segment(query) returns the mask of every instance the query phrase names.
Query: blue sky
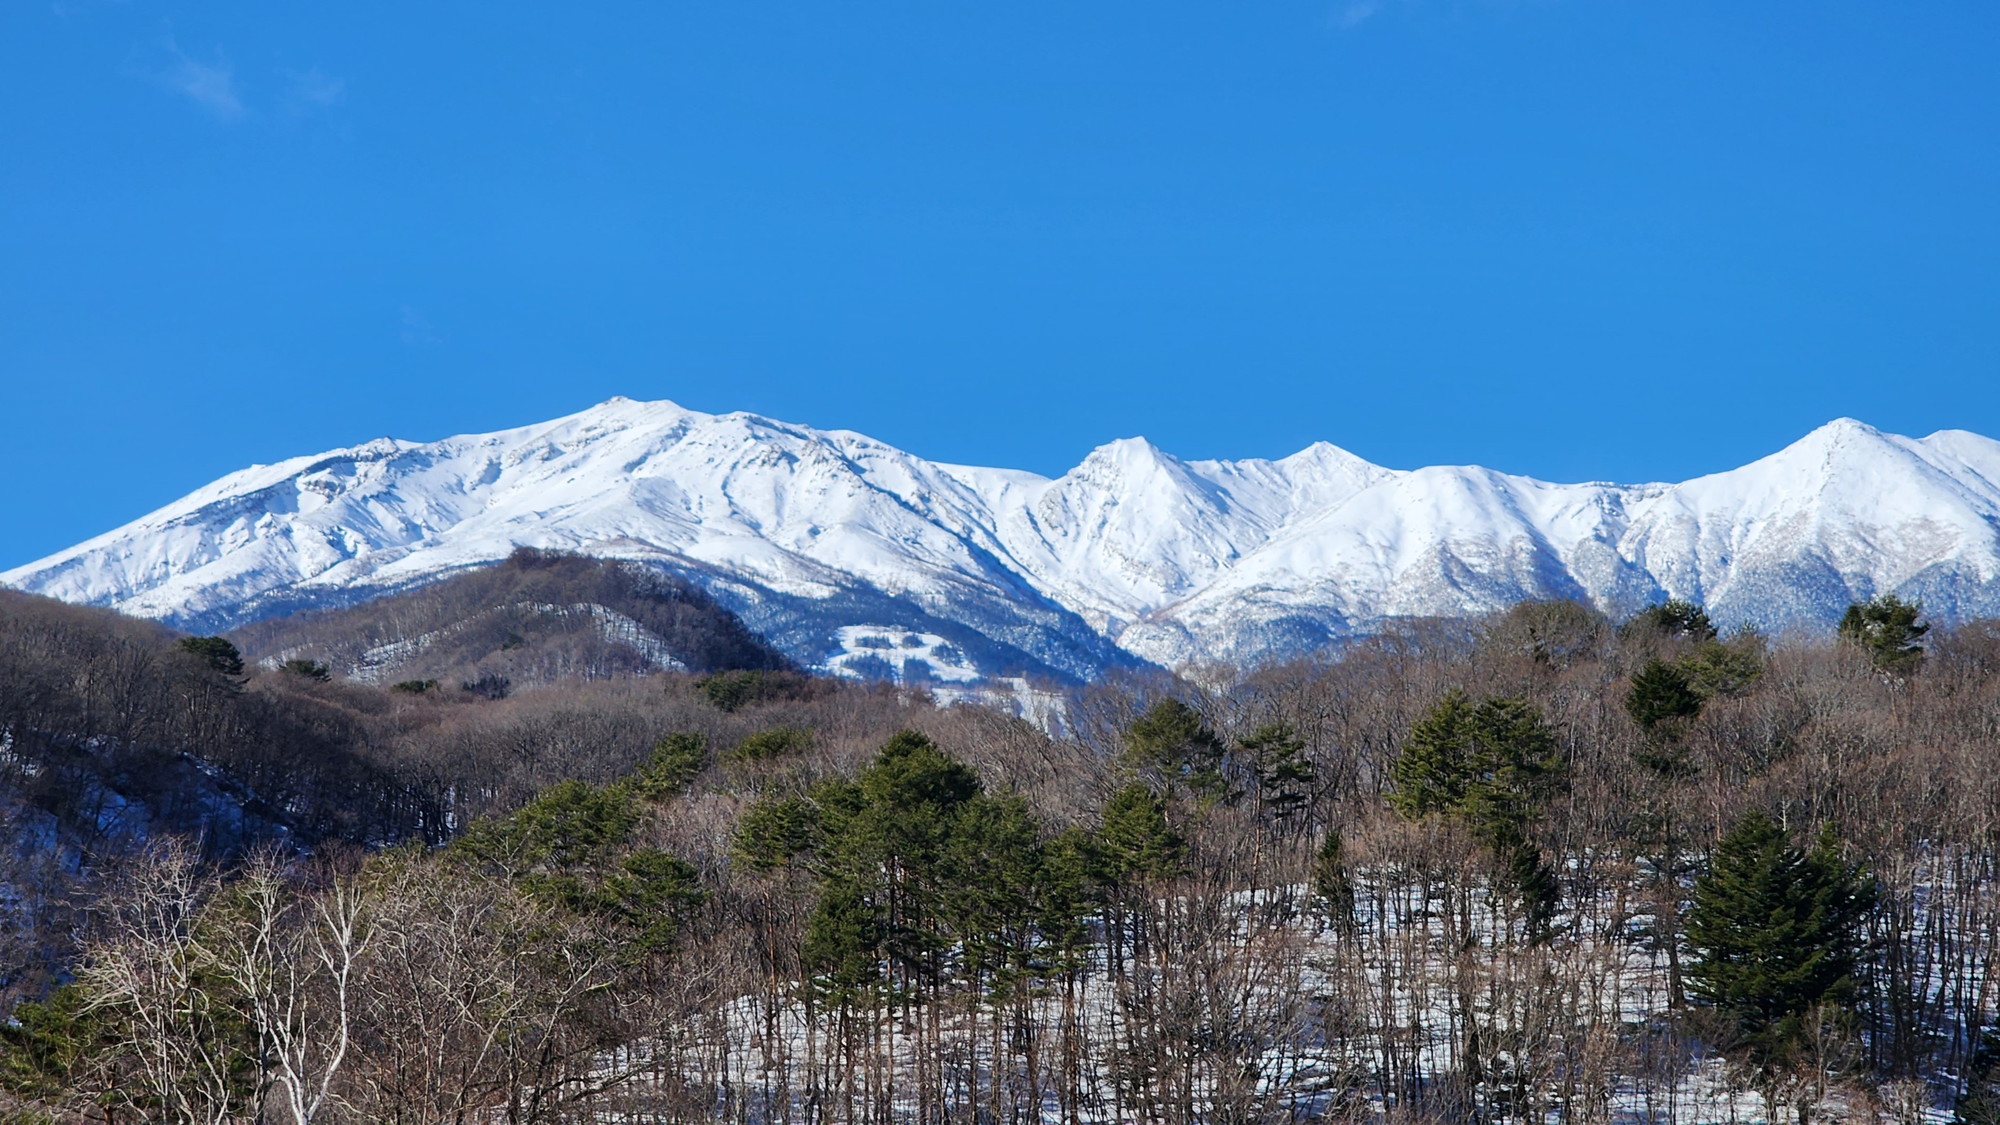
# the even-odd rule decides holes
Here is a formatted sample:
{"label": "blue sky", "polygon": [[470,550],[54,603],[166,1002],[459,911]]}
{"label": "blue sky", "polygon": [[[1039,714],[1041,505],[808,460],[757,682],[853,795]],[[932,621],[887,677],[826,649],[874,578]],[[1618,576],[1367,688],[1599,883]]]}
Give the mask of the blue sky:
{"label": "blue sky", "polygon": [[422,439],[543,420],[618,394],[856,429],[936,459],[1061,471],[1102,441],[1139,433],[1184,456],[1279,456],[1322,438],[1389,466],[1468,461],[1554,479],[1676,479],[1746,462],[1841,414],[1916,435],[1945,427],[2000,431],[2000,6],[1989,4],[1436,0],[982,4],[705,2],[272,4],[266,0],[19,0],[0,9],[0,566],[20,563],[121,523],[236,467],[388,435]]}

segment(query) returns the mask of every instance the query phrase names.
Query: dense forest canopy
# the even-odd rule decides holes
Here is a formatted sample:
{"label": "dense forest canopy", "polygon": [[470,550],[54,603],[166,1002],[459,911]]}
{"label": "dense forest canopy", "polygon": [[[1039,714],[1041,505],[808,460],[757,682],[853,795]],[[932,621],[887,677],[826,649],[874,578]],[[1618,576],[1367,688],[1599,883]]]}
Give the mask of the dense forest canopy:
{"label": "dense forest canopy", "polygon": [[384,685],[231,661],[238,652],[105,614],[0,596],[0,719],[14,837],[5,951],[17,1014],[0,1053],[0,1083],[18,1120],[173,1121],[1533,1121],[1983,1118],[2000,1099],[1994,978],[2000,928],[2000,626],[1929,630],[1900,603],[1869,603],[1839,639],[1787,642],[1718,633],[1698,607],[1670,602],[1619,624],[1573,603],[1528,604],[1481,623],[1411,622],[1334,654],[1251,670],[1122,675],[1074,692],[1058,732],[893,688],[818,680],[778,666],[565,679],[493,693],[443,674]]}

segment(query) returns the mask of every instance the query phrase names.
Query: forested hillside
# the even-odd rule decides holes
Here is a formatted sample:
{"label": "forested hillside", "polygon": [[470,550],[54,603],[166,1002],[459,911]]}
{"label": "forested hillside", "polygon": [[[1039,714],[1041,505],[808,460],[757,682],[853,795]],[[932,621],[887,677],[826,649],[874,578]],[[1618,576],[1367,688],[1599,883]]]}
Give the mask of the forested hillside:
{"label": "forested hillside", "polygon": [[[16,1013],[0,1070],[23,1119],[246,1121],[1432,1121],[1989,1120],[2000,1091],[1993,984],[2000,947],[2000,629],[1981,623],[1926,633],[1914,608],[1889,600],[1855,608],[1837,642],[1775,646],[1753,633],[1718,637],[1699,608],[1669,603],[1616,625],[1573,603],[1535,603],[1475,625],[1415,623],[1326,657],[1254,670],[1101,682],[1072,699],[1060,737],[973,707],[939,710],[908,694],[759,671],[568,682],[498,700],[376,690],[279,671],[202,689],[351,715],[378,740],[355,760],[425,782],[439,805],[408,847],[221,862],[163,836],[136,852],[80,905],[70,983]],[[220,673],[177,665],[172,639],[133,628],[120,643],[199,685]]]}
{"label": "forested hillside", "polygon": [[227,865],[265,847],[296,855],[328,847],[375,848],[407,840],[439,844],[482,813],[513,808],[563,777],[608,778],[630,771],[648,752],[656,727],[730,721],[699,700],[687,674],[644,685],[630,676],[649,667],[628,645],[563,616],[531,615],[525,635],[460,628],[419,669],[468,675],[371,685],[332,671],[352,637],[368,637],[392,617],[418,628],[459,619],[484,627],[522,596],[597,597],[630,611],[699,668],[766,670],[781,695],[806,701],[834,688],[799,677],[724,610],[673,585],[593,561],[527,556],[372,608],[268,625],[265,635],[289,638],[300,650],[267,669],[226,638],[189,638],[149,622],[0,589],[0,811],[12,845],[0,861],[6,919],[0,954],[0,985],[16,995],[37,993],[67,953],[77,903],[91,899],[96,874],[161,835],[186,839],[204,859]]}
{"label": "forested hillside", "polygon": [[489,686],[544,684],[566,679],[599,679],[664,670],[705,672],[723,669],[789,669],[791,663],[693,584],[652,567],[521,548],[499,564],[470,569],[406,592],[378,597],[355,606],[264,619],[228,634],[250,660],[277,665],[289,660],[317,660],[342,675],[381,685],[435,680],[447,686],[478,681]]}

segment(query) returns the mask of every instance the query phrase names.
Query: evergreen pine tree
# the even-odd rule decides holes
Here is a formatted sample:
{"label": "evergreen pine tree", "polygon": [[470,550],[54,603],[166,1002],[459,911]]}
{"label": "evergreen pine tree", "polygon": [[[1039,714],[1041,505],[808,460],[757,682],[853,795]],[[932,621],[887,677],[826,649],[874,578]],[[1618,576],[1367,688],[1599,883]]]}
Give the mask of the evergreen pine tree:
{"label": "evergreen pine tree", "polygon": [[179,649],[196,657],[210,668],[225,675],[235,676],[243,674],[244,664],[240,652],[232,642],[220,636],[182,637],[178,642]]}
{"label": "evergreen pine tree", "polygon": [[980,795],[968,801],[956,819],[946,850],[947,872],[944,882],[943,914],[962,956],[965,969],[997,996],[1009,994],[1035,970],[1034,924],[1042,898],[1045,869],[1039,826],[1021,798]]}
{"label": "evergreen pine tree", "polygon": [[1124,735],[1126,764],[1157,777],[1170,791],[1183,785],[1197,797],[1209,801],[1230,800],[1237,796],[1224,771],[1227,750],[1223,741],[1192,707],[1174,698],[1161,699],[1133,722]]}
{"label": "evergreen pine tree", "polygon": [[1906,674],[1916,671],[1922,660],[1924,651],[1919,642],[1931,626],[1920,621],[1922,604],[1904,602],[1894,594],[1880,596],[1865,603],[1850,604],[1839,625],[1838,634],[1842,640],[1857,645],[1867,652],[1877,669],[1897,674]]}
{"label": "evergreen pine tree", "polygon": [[785,866],[813,849],[821,836],[820,811],[803,797],[792,796],[781,798],[766,798],[751,805],[739,819],[733,835],[734,856],[755,871],[766,872]]}
{"label": "evergreen pine tree", "polygon": [[1056,835],[1043,849],[1042,897],[1039,905],[1038,926],[1052,954],[1047,970],[1051,974],[1078,970],[1086,965],[1093,935],[1087,921],[1103,888],[1105,863],[1101,848],[1088,830],[1072,827]]}
{"label": "evergreen pine tree", "polygon": [[1510,880],[1518,893],[1525,908],[1527,932],[1531,939],[1540,939],[1548,935],[1560,902],[1560,883],[1555,871],[1548,863],[1541,849],[1531,841],[1522,839],[1506,844],[1499,852]]}
{"label": "evergreen pine tree", "polygon": [[1416,722],[1391,768],[1393,789],[1389,799],[1395,808],[1409,818],[1455,809],[1463,803],[1472,768],[1473,742],[1473,705],[1464,692],[1453,690]]}
{"label": "evergreen pine tree", "polygon": [[1312,763],[1305,753],[1305,742],[1288,723],[1276,722],[1262,725],[1241,741],[1241,748],[1254,764],[1257,775],[1260,802],[1274,821],[1284,824],[1301,817],[1311,804],[1311,791],[1316,779]]}
{"label": "evergreen pine tree", "polygon": [[280,671],[306,679],[319,682],[325,682],[331,679],[331,672],[327,664],[306,658],[292,658],[280,665]]}
{"label": "evergreen pine tree", "polygon": [[1738,695],[1762,674],[1764,638],[1746,626],[1727,642],[1707,641],[1698,643],[1690,653],[1676,664],[1685,675],[1692,690],[1704,701],[1718,697],[1730,698]]}
{"label": "evergreen pine tree", "polygon": [[1689,992],[1729,1018],[1738,1043],[1760,1067],[1770,1068],[1801,1035],[1806,1014],[1819,1005],[1847,1005],[1855,995],[1854,973],[1862,941],[1862,926],[1873,902],[1872,882],[1840,859],[1834,839],[1825,833],[1810,852],[1791,846],[1782,827],[1755,810],[1745,815],[1715,849],[1707,872],[1698,879],[1685,933],[1695,957],[1688,970]]}
{"label": "evergreen pine tree", "polygon": [[1642,729],[1652,732],[1663,725],[1692,719],[1700,713],[1704,699],[1695,691],[1688,674],[1681,666],[1653,658],[1635,675],[1624,701],[1627,712]]}
{"label": "evergreen pine tree", "polygon": [[1330,828],[1315,855],[1312,871],[1313,898],[1321,907],[1330,922],[1343,933],[1351,929],[1354,921],[1355,889],[1346,860],[1343,840],[1338,828]]}
{"label": "evergreen pine tree", "polygon": [[1481,837],[1497,850],[1523,837],[1548,797],[1562,784],[1564,770],[1553,733],[1545,723],[1538,708],[1521,698],[1489,698],[1474,709],[1471,728],[1473,749],[1461,807],[1463,816]]}
{"label": "evergreen pine tree", "polygon": [[1701,606],[1683,599],[1670,599],[1641,611],[1628,623],[1627,628],[1644,630],[1668,637],[1684,637],[1698,642],[1712,640],[1717,636],[1717,631],[1712,621]]}
{"label": "evergreen pine tree", "polygon": [[1171,878],[1178,873],[1186,844],[1167,822],[1164,804],[1144,783],[1134,782],[1122,788],[1106,801],[1100,812],[1099,842],[1111,873],[1120,882]]}
{"label": "evergreen pine tree", "polygon": [[655,745],[648,761],[641,769],[635,780],[636,791],[649,799],[662,800],[683,793],[709,764],[704,737],[696,733],[678,732],[660,739]]}
{"label": "evergreen pine tree", "polygon": [[882,954],[886,926],[879,903],[861,887],[841,878],[824,884],[804,928],[801,954],[819,998],[838,1005],[854,1004],[880,983]]}
{"label": "evergreen pine tree", "polygon": [[1528,904],[1531,929],[1540,934],[1555,912],[1558,883],[1530,839],[1529,830],[1547,797],[1562,783],[1563,767],[1553,736],[1536,707],[1519,698],[1489,698],[1475,705],[1462,692],[1449,693],[1416,724],[1390,771],[1395,784],[1390,801],[1407,818],[1442,812],[1463,822],[1502,866]]}

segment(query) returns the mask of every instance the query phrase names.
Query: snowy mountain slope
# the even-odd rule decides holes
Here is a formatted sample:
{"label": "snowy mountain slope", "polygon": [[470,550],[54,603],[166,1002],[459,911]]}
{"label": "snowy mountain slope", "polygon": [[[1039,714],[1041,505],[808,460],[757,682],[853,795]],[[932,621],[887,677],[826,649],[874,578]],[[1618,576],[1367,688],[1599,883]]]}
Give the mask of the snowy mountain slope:
{"label": "snowy mountain slope", "polygon": [[1107,443],[1062,477],[929,462],[855,433],[620,399],[542,425],[418,444],[388,439],[235,473],[125,527],[2,575],[0,583],[206,629],[304,605],[345,603],[503,557],[518,544],[643,560],[689,573],[798,660],[832,668],[866,661],[842,639],[900,628],[954,654],[951,674],[1088,676],[1118,662],[1257,658],[1319,645],[1399,616],[1479,614],[1528,598],[1577,597],[1622,614],[1665,594],[1703,601],[1722,619],[1775,628],[1829,624],[1850,600],[1897,590],[1949,617],[2000,613],[2000,443],[1958,430],[1910,440],[1842,419],[1751,465],[1676,485],[1552,484],[1475,467],[1381,468],[1322,442],[1281,461],[1181,461],[1140,438]]}

